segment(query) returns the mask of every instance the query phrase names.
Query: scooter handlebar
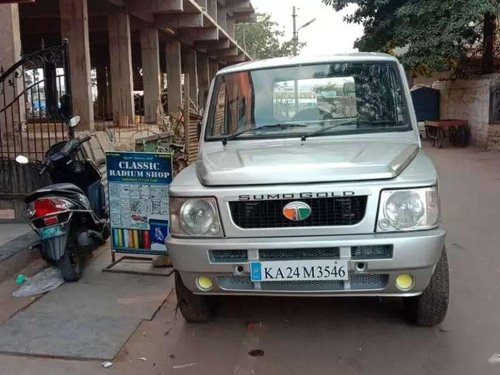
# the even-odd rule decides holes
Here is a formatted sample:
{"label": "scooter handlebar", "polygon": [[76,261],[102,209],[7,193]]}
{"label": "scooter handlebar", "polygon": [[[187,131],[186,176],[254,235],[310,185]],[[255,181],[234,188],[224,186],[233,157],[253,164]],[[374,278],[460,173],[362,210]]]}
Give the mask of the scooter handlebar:
{"label": "scooter handlebar", "polygon": [[87,136],[79,140],[79,143],[82,144],[86,142],[87,142],[93,138],[91,136]]}

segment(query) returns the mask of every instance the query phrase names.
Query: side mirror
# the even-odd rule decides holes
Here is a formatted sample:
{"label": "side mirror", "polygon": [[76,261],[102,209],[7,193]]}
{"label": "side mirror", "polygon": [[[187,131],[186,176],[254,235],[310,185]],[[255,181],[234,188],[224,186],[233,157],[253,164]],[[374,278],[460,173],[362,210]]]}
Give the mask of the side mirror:
{"label": "side mirror", "polygon": [[17,163],[21,164],[25,165],[23,164],[27,164],[29,163],[29,159],[26,156],[22,155],[18,155],[15,159]]}
{"label": "side mirror", "polygon": [[80,120],[80,116],[74,116],[68,121],[68,125],[70,128],[74,128],[75,127],[79,124]]}

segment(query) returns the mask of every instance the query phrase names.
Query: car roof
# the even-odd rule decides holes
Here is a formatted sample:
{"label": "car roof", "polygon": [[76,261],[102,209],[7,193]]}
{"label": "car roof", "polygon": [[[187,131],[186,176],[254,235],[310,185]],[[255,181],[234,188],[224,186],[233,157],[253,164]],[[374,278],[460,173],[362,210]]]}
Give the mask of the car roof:
{"label": "car roof", "polygon": [[243,71],[292,66],[298,65],[327,63],[348,62],[384,61],[399,62],[394,56],[382,53],[351,53],[349,54],[341,54],[321,56],[312,57],[300,56],[294,56],[269,59],[247,62],[234,65],[221,69],[217,74],[222,74],[233,73]]}

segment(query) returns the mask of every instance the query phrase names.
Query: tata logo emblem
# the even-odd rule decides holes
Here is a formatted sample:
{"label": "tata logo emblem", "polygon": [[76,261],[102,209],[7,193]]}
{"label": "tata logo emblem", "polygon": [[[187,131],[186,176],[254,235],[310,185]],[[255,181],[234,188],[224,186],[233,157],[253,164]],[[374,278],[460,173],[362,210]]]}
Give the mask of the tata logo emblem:
{"label": "tata logo emblem", "polygon": [[310,217],[312,212],[311,207],[307,204],[303,202],[295,201],[297,202],[292,202],[286,205],[283,209],[283,213],[284,217],[291,221],[295,221],[296,222],[305,220]]}

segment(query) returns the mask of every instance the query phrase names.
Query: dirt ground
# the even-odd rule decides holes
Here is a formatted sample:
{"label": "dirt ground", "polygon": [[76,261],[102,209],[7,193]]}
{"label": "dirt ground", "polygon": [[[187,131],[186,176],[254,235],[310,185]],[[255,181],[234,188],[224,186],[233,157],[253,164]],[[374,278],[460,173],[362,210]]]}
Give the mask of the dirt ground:
{"label": "dirt ground", "polygon": [[[447,243],[451,273],[451,301],[447,318],[441,326],[429,329],[410,326],[403,319],[400,301],[388,299],[307,299],[285,298],[221,298],[215,321],[207,324],[188,325],[176,311],[175,296],[171,294],[152,320],[143,321],[108,369],[104,369],[100,361],[82,361],[0,355],[0,375],[125,374],[218,374],[322,374],[500,374],[500,363],[496,364],[495,358],[500,352],[500,247],[500,154],[484,152],[471,148],[461,149],[447,148],[439,150],[426,148],[439,170],[444,225],[448,231]],[[2,309],[9,307],[8,299],[2,299]]]}

